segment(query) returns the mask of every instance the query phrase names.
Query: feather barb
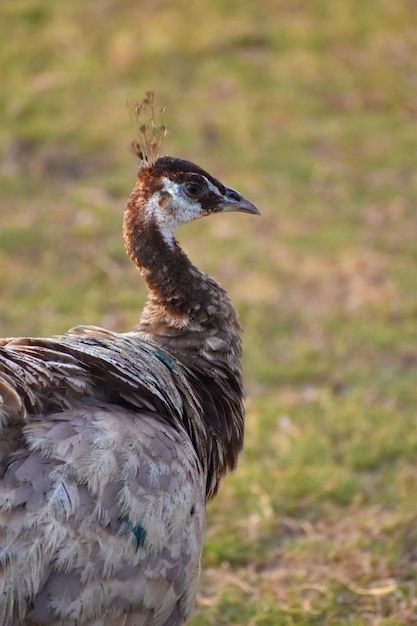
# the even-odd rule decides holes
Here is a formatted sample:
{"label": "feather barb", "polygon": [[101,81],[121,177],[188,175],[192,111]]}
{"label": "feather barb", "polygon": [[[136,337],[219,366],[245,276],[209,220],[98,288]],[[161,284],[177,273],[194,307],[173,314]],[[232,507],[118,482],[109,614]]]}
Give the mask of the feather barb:
{"label": "feather barb", "polygon": [[132,143],[133,150],[140,160],[143,167],[151,165],[157,160],[160,155],[160,150],[167,132],[167,127],[163,122],[163,114],[165,110],[165,104],[159,111],[160,120],[158,122],[155,110],[155,100],[153,91],[147,91],[143,100],[132,106],[128,104],[133,119],[137,128],[137,137]]}

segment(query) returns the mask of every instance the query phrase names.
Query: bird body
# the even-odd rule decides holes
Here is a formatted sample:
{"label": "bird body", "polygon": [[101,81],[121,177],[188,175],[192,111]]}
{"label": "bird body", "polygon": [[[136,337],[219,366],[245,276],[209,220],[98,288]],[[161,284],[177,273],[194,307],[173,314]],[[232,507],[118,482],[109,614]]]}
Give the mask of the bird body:
{"label": "bird body", "polygon": [[[198,411],[198,402],[187,380],[187,371],[158,345],[133,333],[123,335],[90,328],[53,340],[12,341],[1,350],[2,365],[16,365],[25,372],[24,385],[11,388],[6,433],[0,515],[3,574],[0,608],[1,624],[8,624],[179,624],[191,611],[204,530],[205,486],[201,462],[182,423],[182,413]],[[26,403],[16,404],[15,398],[27,398]],[[14,372],[23,380],[22,372]]]}
{"label": "bird body", "polygon": [[226,293],[217,283],[193,266],[174,238],[173,230],[182,224],[215,212],[234,210],[258,213],[253,204],[190,162],[165,156],[142,166],[134,189],[128,200],[124,220],[124,239],[127,252],[142,274],[150,295],[136,330],[123,334],[92,326],[74,328],[65,335],[46,339],[6,339],[0,341],[0,623],[4,626],[182,626],[190,616],[194,604],[204,532],[206,502],[213,497],[225,472],[234,469],[243,444],[244,417],[239,320]]}

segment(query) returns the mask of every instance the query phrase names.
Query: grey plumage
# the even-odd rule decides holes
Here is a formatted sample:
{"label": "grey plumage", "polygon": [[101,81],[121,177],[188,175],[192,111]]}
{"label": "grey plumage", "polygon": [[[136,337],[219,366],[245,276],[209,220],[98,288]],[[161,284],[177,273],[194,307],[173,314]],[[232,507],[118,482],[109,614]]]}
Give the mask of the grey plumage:
{"label": "grey plumage", "polygon": [[[9,426],[0,497],[1,515],[1,563],[5,568],[0,606],[0,623],[14,625],[22,623],[57,624],[112,624],[122,609],[127,614],[114,624],[180,624],[171,607],[179,600],[178,615],[188,615],[193,602],[194,579],[198,574],[204,519],[205,489],[201,464],[181,423],[183,410],[198,411],[198,403],[188,382],[186,370],[149,340],[135,343],[133,334],[121,335],[103,332],[99,339],[72,334],[58,339],[11,342],[1,349],[1,363],[16,383],[10,390],[11,402],[4,402],[2,416]],[[25,404],[15,402],[20,397],[27,397],[28,414]],[[57,395],[51,398],[51,389],[57,390]]]}
{"label": "grey plumage", "polygon": [[[125,244],[147,283],[151,295],[136,331],[120,334],[96,327],[77,327],[65,335],[48,339],[8,339],[0,341],[0,623],[4,626],[35,625],[54,626],[181,626],[192,612],[199,572],[204,529],[206,501],[216,493],[220,479],[228,469],[234,469],[243,441],[243,389],[241,380],[239,322],[223,288],[192,266],[159,216],[163,209],[169,217],[178,205],[188,215],[171,221],[177,224],[219,211],[232,209],[255,213],[255,206],[191,163],[165,157],[142,166],[125,214]],[[204,189],[196,200],[186,196],[195,192],[189,180]]]}

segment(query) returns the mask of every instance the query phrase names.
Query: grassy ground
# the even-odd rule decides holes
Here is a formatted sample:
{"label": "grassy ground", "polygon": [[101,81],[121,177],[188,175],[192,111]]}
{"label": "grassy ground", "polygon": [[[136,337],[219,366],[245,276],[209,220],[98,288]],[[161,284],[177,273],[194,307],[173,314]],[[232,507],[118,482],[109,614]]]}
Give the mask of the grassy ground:
{"label": "grassy ground", "polygon": [[0,209],[0,334],[55,334],[79,323],[97,323],[120,331],[133,327],[146,294],[123,250],[120,231],[124,200],[134,183],[136,163],[128,148],[134,132],[124,103],[137,100],[151,87],[167,106],[168,152],[196,161],[258,203],[264,217],[221,216],[185,227],[179,237],[194,261],[228,287],[245,327],[245,367],[248,392],[246,448],[237,473],[225,482],[218,498],[209,508],[201,592],[192,625],[308,626],[312,625],[393,626],[417,623],[417,425],[417,211],[417,9],[413,0],[320,0],[196,1],[63,0],[5,0],[0,9],[1,116]]}

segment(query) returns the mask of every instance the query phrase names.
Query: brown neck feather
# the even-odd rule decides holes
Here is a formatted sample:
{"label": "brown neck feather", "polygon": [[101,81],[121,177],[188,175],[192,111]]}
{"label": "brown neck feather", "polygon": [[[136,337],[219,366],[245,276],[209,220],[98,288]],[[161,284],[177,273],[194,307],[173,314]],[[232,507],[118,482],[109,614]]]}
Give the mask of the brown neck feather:
{"label": "brown neck feather", "polygon": [[149,289],[149,297],[136,330],[149,334],[173,353],[193,372],[193,385],[202,407],[205,423],[203,430],[191,421],[184,424],[190,434],[207,474],[207,498],[211,498],[216,492],[220,478],[229,470],[234,470],[243,444],[243,385],[240,359],[241,355],[240,326],[237,315],[225,291],[213,280],[195,267],[175,241],[168,243],[153,220],[145,211],[144,200],[138,186],[132,193],[127,203],[124,221],[124,239],[127,252],[138,268]]}
{"label": "brown neck feather", "polygon": [[240,327],[237,316],[226,293],[218,283],[195,267],[174,239],[171,245],[165,240],[156,223],[147,215],[137,189],[131,195],[127,203],[124,221],[124,236],[125,246],[129,256],[138,268],[147,285],[149,292],[149,298],[141,317],[139,328],[157,335],[159,330],[169,334],[176,330],[201,331],[205,328],[227,323],[231,324],[235,332],[240,332]]}

